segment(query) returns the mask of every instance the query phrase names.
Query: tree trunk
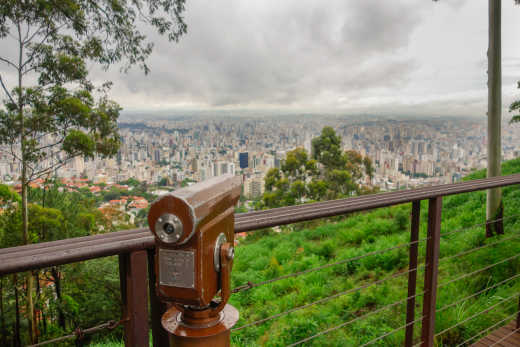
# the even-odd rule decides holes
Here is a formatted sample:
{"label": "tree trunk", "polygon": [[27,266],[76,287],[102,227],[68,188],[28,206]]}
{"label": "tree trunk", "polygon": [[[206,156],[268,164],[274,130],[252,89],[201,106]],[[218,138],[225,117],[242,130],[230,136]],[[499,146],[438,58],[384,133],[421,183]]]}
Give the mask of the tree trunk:
{"label": "tree trunk", "polygon": [[[17,22],[18,40],[19,47],[18,56],[18,110],[20,121],[20,138],[22,173],[21,177],[22,199],[22,227],[24,246],[30,243],[28,228],[28,211],[27,190],[28,186],[27,167],[27,156],[25,144],[25,132],[23,103],[23,72],[22,68],[23,64],[24,48],[24,40],[22,34],[21,26],[20,22]],[[33,277],[31,272],[26,273],[27,291],[27,303],[28,325],[30,340],[32,344],[37,343],[35,327],[34,310],[33,299],[32,295],[33,291]]]}
{"label": "tree trunk", "polygon": [[54,284],[58,305],[58,323],[60,327],[64,330],[65,330],[66,326],[65,318],[62,307],[61,282],[60,275],[56,267],[52,267],[52,268],[51,272],[54,279]]}
{"label": "tree trunk", "polygon": [[39,277],[39,270],[35,270],[33,274],[34,275],[34,279],[36,286],[36,299],[34,305],[35,328],[36,332],[36,336],[40,336],[41,334],[41,324],[42,324],[41,320],[37,314],[39,310],[40,314],[44,311],[43,310],[41,298],[41,289]]}
{"label": "tree trunk", "polygon": [[15,297],[15,306],[16,316],[14,334],[14,343],[15,347],[21,347],[20,326],[20,319],[19,300],[17,284],[17,274],[13,275],[13,281]]}
{"label": "tree trunk", "polygon": [[[488,60],[488,111],[487,154],[488,160],[487,177],[501,176],[501,110],[502,106],[501,89],[502,80],[501,63],[501,0],[489,0],[489,37]],[[487,219],[486,232],[486,236],[491,236],[496,233],[503,233],[502,213],[503,211],[501,188],[487,190],[487,205],[486,215]]]}
{"label": "tree trunk", "polygon": [[[37,343],[36,328],[35,322],[34,307],[33,296],[34,288],[34,284],[32,272],[28,271],[26,274],[27,289],[26,287],[27,305],[26,309],[28,320],[28,330],[31,343],[33,344]],[[28,208],[27,193],[28,183],[26,177],[26,165],[24,161],[22,164],[22,218],[23,236],[24,246],[30,243],[29,235],[28,230]],[[24,155],[22,150],[22,156]]]}
{"label": "tree trunk", "polygon": [[0,329],[0,334],[1,338],[0,342],[3,346],[7,346],[7,333],[5,323],[4,303],[3,300],[3,279],[4,278],[0,277],[0,325],[1,325]]}

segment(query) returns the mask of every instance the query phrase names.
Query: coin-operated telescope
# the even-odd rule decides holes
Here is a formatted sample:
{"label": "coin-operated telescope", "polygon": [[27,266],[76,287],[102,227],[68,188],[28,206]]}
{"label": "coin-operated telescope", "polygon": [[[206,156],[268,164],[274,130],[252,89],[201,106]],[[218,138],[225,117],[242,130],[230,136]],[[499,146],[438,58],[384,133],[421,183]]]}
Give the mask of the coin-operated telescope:
{"label": "coin-operated telescope", "polygon": [[230,276],[234,253],[234,208],[240,196],[242,182],[240,176],[224,175],[176,191],[161,197],[151,205],[148,217],[149,226],[156,239],[155,269],[157,276],[155,286],[158,297],[163,301],[171,303],[171,308],[162,316],[162,325],[170,334],[170,344],[176,346],[229,346],[229,329],[238,321],[238,310],[227,304],[230,294]]}

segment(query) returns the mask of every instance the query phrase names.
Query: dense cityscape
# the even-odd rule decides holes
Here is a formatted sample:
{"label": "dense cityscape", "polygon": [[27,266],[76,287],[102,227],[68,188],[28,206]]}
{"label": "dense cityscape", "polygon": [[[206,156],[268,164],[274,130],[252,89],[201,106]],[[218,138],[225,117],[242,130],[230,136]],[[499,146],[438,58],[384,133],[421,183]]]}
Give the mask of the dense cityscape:
{"label": "dense cityscape", "polygon": [[[119,124],[122,144],[116,157],[107,159],[87,159],[77,157],[54,172],[55,176],[66,180],[69,185],[76,188],[89,187],[91,192],[98,193],[101,189],[98,185],[124,187],[118,183],[132,179],[149,184],[155,189],[152,193],[159,195],[166,190],[158,190],[158,186],[173,188],[201,181],[224,174],[244,175],[244,197],[248,199],[258,199],[264,191],[264,177],[269,169],[281,166],[287,152],[300,146],[311,154],[311,140],[318,135],[324,126],[332,126],[342,138],[342,144],[345,150],[354,150],[371,159],[374,164],[375,172],[372,179],[362,183],[377,187],[383,191],[455,182],[472,171],[486,167],[486,124],[484,119],[468,118],[463,119],[441,118],[428,120],[359,118],[296,116],[270,117],[179,117],[165,120],[135,121],[124,121]],[[520,150],[520,127],[503,122],[503,145],[504,160],[517,157]],[[8,149],[4,148],[0,164],[0,174],[4,182],[15,186],[20,173],[18,162],[11,160]],[[130,208],[139,210],[148,206],[144,201],[132,201]],[[59,155],[39,164],[44,167],[52,161],[60,159]],[[35,186],[42,183],[41,179],[34,182]]]}

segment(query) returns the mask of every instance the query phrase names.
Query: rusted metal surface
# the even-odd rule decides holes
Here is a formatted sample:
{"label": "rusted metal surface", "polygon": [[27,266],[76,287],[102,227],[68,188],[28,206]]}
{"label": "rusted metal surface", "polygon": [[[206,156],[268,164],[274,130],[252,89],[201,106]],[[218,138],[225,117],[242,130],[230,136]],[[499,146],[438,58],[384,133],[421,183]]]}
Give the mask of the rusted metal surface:
{"label": "rusted metal surface", "polygon": [[[172,303],[172,307],[164,314],[161,321],[164,328],[170,335],[170,342],[175,346],[229,346],[230,329],[238,319],[238,311],[227,304],[230,296],[231,269],[234,256],[234,209],[240,195],[241,187],[241,178],[230,175],[225,175],[164,196],[152,204],[148,216],[149,226],[156,239],[155,262],[155,292],[160,300]],[[213,300],[218,293],[221,301]]]}
{"label": "rusted metal surface", "polygon": [[138,251],[136,252],[121,254],[119,257],[120,283],[123,306],[122,316],[126,319],[124,323],[124,336],[125,346],[140,346],[147,347],[149,343],[148,308],[147,292],[148,288],[147,277],[147,251]]}
{"label": "rusted metal surface", "polygon": [[162,328],[161,321],[162,315],[166,312],[167,308],[166,304],[164,302],[160,301],[156,293],[155,286],[156,281],[155,270],[155,249],[147,250],[148,258],[148,275],[149,293],[151,321],[152,334],[153,346],[155,347],[168,346],[169,340],[168,333]]}
{"label": "rusted metal surface", "polygon": [[113,330],[125,322],[122,320],[117,321],[112,320],[107,322],[106,322],[90,328],[76,328],[71,334],[52,339],[37,343],[38,344],[29,345],[26,347],[35,347],[51,345],[57,345],[58,343],[73,339],[75,340],[77,346],[82,346],[82,341],[86,335],[93,334],[107,330]]}
{"label": "rusted metal surface", "polygon": [[235,325],[238,320],[239,314],[237,310],[231,305],[226,305],[216,319],[210,320],[205,323],[198,326],[194,325],[188,325],[181,323],[182,319],[182,312],[175,307],[169,309],[162,319],[162,326],[171,333],[170,337],[171,345],[177,347],[206,347],[210,346],[215,347],[219,347],[230,346],[230,329]]}
{"label": "rusted metal surface", "polygon": [[[345,214],[347,213],[427,199],[438,196],[456,194],[516,184],[520,184],[520,174],[496,177],[454,184],[429,187],[412,190],[377,194],[338,200],[245,213],[235,215],[235,233],[256,230],[256,229]],[[148,229],[136,229],[105,234],[43,243],[31,245],[0,249],[0,275],[59,265],[119,254],[132,251],[150,249],[155,246],[155,240]],[[116,240],[124,235],[131,235],[129,239]],[[33,256],[32,252],[37,249],[41,250],[38,256]],[[17,251],[17,256],[10,257],[6,255]],[[62,245],[68,245],[67,249],[56,248]]]}
{"label": "rusted metal surface", "polygon": [[[155,263],[155,271],[159,278],[156,282],[157,295],[163,300],[185,305],[191,305],[199,307],[205,307],[211,304],[212,300],[221,288],[223,281],[219,273],[215,269],[215,256],[217,241],[222,234],[227,242],[233,244],[234,240],[234,209],[240,195],[241,187],[241,178],[236,176],[224,175],[164,196],[152,204],[148,216],[149,226],[156,237],[157,247]],[[178,238],[169,239],[166,235],[173,235],[180,225],[183,231]],[[180,221],[177,227],[172,224],[164,223],[169,218]],[[171,227],[170,234],[165,233],[164,227]]]}
{"label": "rusted metal surface", "polygon": [[424,282],[423,313],[421,342],[422,340],[422,347],[434,347],[435,325],[436,306],[437,286],[440,239],[441,213],[442,209],[442,197],[437,197],[429,200],[428,219],[428,236],[426,254],[426,266]]}
{"label": "rusted metal surface", "polygon": [[415,201],[412,203],[411,220],[411,231],[409,255],[409,269],[417,269],[408,274],[408,294],[407,307],[406,320],[405,343],[405,347],[409,347],[413,346],[414,330],[415,310],[416,281],[417,277],[418,253],[418,247],[420,220],[420,201]]}

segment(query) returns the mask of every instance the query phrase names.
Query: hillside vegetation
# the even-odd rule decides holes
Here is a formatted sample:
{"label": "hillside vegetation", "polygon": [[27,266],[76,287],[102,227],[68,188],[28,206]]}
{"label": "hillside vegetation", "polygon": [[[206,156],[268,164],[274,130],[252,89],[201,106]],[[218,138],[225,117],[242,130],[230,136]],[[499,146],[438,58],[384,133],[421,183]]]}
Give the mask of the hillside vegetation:
{"label": "hillside vegetation", "polygon": [[[327,223],[314,228],[295,229],[289,228],[281,233],[263,232],[253,233],[238,247],[233,274],[233,286],[249,282],[257,282],[350,258],[409,242],[409,219],[411,203],[350,216],[342,221]],[[485,222],[485,207],[486,195],[484,191],[444,197],[441,233],[452,233],[441,238],[439,280],[440,284],[518,254],[520,247],[520,218],[514,215],[520,214],[520,186],[503,188],[505,206],[504,217],[505,235],[485,239],[485,225],[473,226]],[[392,275],[398,272],[408,270],[408,246],[260,287],[234,295],[230,302],[239,309],[241,317],[238,326],[276,314]],[[240,330],[232,334],[232,342],[239,346],[279,346],[289,344],[407,297],[407,274],[378,284],[292,313],[265,323]],[[359,346],[405,324],[406,303],[387,309],[308,342],[312,346]],[[519,274],[520,258],[516,258],[438,289],[438,309]],[[520,282],[516,278],[438,313],[436,331],[440,332],[520,291]],[[515,297],[487,313],[446,332],[437,338],[438,346],[453,346],[466,340],[478,332],[516,312],[519,299]],[[401,345],[405,334],[403,329],[373,344],[383,346]],[[428,201],[423,201],[421,208],[421,239],[426,239]],[[503,164],[503,175],[520,172],[520,160],[513,160]],[[505,239],[508,240],[459,257],[447,258],[460,252]],[[419,268],[417,293],[421,293],[424,271]],[[420,263],[424,263],[426,241],[420,243]],[[422,316],[422,296],[418,296],[416,318]],[[479,171],[465,179],[484,178],[485,172]],[[420,333],[420,322],[415,329],[417,337]]]}
{"label": "hillside vegetation", "polygon": [[[237,246],[233,277],[233,287],[249,282],[253,283],[351,258],[371,252],[388,248],[409,242],[409,219],[411,203],[352,215],[342,219],[324,221],[322,225],[306,227],[302,225],[284,228],[282,232],[260,231],[251,233]],[[505,219],[505,235],[486,239],[484,225],[473,226],[485,222],[485,191],[444,197],[441,234],[451,233],[441,237],[439,280],[440,284],[517,255],[520,248],[520,204],[520,186],[504,187]],[[408,246],[397,249],[255,288],[233,295],[230,302],[241,312],[237,327],[354,288],[403,272],[408,272]],[[436,338],[438,346],[455,346],[495,323],[515,313],[518,306],[518,297],[499,303],[520,291],[519,279],[506,280],[520,273],[520,259],[514,258],[489,269],[453,282],[439,288],[437,303],[438,309],[481,291],[479,295],[438,312],[436,332],[440,332],[464,320],[470,319]],[[407,297],[407,274],[383,282],[271,320],[232,333],[232,344],[238,346],[284,346],[403,299]],[[305,346],[360,346],[382,335],[405,325],[406,303],[401,303],[307,342]],[[427,200],[421,206],[420,264],[424,264],[427,212]],[[402,346],[404,328],[373,343],[377,346]],[[503,175],[520,172],[520,159],[503,163]],[[449,258],[454,255],[481,246],[501,241],[505,241],[459,257]],[[419,268],[417,293],[422,293],[424,270]],[[417,297],[416,319],[422,316],[422,295]],[[473,319],[468,318],[496,304],[496,308]],[[479,171],[465,179],[484,178],[485,172]],[[415,328],[416,337],[420,336],[420,321]]]}

